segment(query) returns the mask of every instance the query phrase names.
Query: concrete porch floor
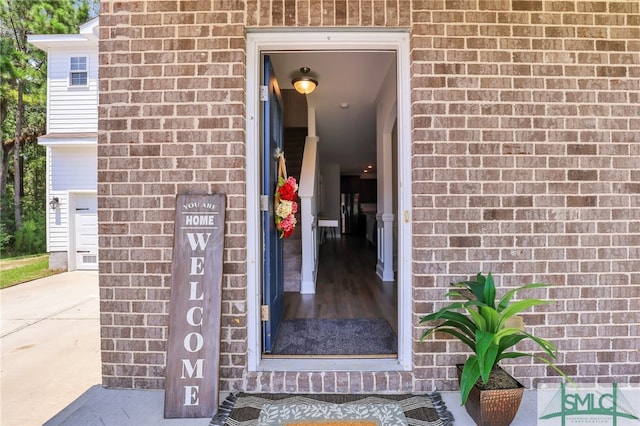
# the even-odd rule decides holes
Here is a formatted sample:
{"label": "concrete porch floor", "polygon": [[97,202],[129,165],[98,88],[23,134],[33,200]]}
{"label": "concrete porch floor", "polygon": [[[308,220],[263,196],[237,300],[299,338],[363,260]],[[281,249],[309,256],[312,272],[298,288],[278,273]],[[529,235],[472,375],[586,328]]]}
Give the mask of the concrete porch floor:
{"label": "concrete porch floor", "polygon": [[[98,426],[111,425],[126,426],[157,425],[180,425],[205,426],[209,424],[210,419],[163,419],[164,392],[159,390],[109,390],[97,385],[88,390],[79,398],[47,422],[44,426]],[[535,392],[526,391],[518,414],[511,426],[525,426],[536,425],[536,405]],[[442,392],[443,399],[454,417],[456,426],[471,426],[475,425],[464,409],[459,404],[459,392]]]}
{"label": "concrete porch floor", "polygon": [[[74,271],[45,278],[5,289],[0,292],[1,331],[0,412],[0,424],[7,426],[55,425],[84,426],[207,425],[211,419],[163,419],[164,392],[160,390],[121,390],[105,389],[101,386],[98,288],[97,271]],[[536,425],[536,391],[527,391],[513,426]],[[458,426],[472,426],[473,422],[459,403],[459,392],[442,392],[443,399],[454,416]]]}

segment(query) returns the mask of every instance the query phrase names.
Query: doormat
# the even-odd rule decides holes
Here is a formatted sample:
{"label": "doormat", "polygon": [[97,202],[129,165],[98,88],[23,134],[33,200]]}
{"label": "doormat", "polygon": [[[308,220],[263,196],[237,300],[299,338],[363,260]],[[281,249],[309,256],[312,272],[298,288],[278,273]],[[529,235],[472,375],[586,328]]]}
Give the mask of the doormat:
{"label": "doormat", "polygon": [[354,404],[311,403],[307,402],[289,404],[288,402],[268,404],[262,408],[257,423],[262,426],[280,426],[319,425],[324,426],[328,423],[334,425],[354,424],[360,426],[406,425],[406,419],[401,406],[396,403],[379,404],[375,403]]}
{"label": "doormat", "polygon": [[338,421],[314,421],[298,423],[299,422],[291,423],[287,423],[286,426],[378,426],[378,423],[374,421],[360,420],[340,420]]}
{"label": "doormat", "polygon": [[287,423],[286,426],[376,426],[379,424],[375,422],[355,420],[352,421],[348,420],[343,421],[320,421],[316,422],[316,421],[300,423]]}
{"label": "doormat", "polygon": [[232,394],[222,403],[217,415],[210,421],[210,426],[262,426],[281,425],[292,426],[301,424],[319,426],[374,426],[454,426],[454,417],[447,409],[439,393],[435,392],[431,394],[416,395],[408,394],[252,394],[243,393]]}
{"label": "doormat", "polygon": [[382,318],[362,319],[332,319],[310,318],[297,318],[282,320],[271,355],[385,355],[397,353],[397,337],[387,320]]}

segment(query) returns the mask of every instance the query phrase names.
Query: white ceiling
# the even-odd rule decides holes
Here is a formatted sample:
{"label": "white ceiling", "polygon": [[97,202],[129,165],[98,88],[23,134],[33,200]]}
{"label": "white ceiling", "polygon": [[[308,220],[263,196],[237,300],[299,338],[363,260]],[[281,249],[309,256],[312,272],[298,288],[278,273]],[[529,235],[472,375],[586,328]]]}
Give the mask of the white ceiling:
{"label": "white ceiling", "polygon": [[[395,63],[395,52],[387,51],[324,51],[302,52],[269,52],[280,89],[292,89],[291,79],[301,74],[300,67],[309,67],[313,76],[318,80],[319,84],[315,91],[307,96],[308,106],[316,109],[316,131],[319,138],[320,162],[332,162],[340,164],[341,175],[359,175],[371,164],[375,172],[376,155],[376,100],[387,75]],[[350,106],[346,109],[341,108],[342,103]]]}

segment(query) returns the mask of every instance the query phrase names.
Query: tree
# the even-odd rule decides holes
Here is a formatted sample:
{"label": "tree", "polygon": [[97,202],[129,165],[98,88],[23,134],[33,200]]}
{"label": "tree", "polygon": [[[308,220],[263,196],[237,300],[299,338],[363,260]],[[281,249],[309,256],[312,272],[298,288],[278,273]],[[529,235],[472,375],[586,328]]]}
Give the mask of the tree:
{"label": "tree", "polygon": [[[13,165],[13,229],[18,232],[22,225],[22,211],[24,151],[22,145],[36,142],[39,135],[45,132],[46,80],[46,54],[28,43],[26,38],[30,34],[59,34],[76,32],[79,24],[88,20],[90,13],[96,11],[96,0],[0,0],[0,142],[2,146],[0,168],[0,195],[3,201],[3,214],[8,213],[4,205],[7,201],[8,176]],[[13,164],[9,160],[13,152]]]}

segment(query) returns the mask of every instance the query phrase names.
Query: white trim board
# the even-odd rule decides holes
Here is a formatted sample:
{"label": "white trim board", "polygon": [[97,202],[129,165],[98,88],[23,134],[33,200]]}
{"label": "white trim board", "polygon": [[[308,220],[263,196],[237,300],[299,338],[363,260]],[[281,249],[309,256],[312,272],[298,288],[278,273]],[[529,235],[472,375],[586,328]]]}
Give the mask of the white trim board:
{"label": "white trim board", "polygon": [[[247,36],[246,116],[247,176],[247,294],[248,370],[254,371],[410,371],[412,367],[412,296],[411,194],[410,53],[409,32],[395,30],[389,31],[297,31],[249,30]],[[259,211],[260,169],[259,159],[260,127],[259,81],[261,68],[260,56],[262,52],[298,50],[392,50],[396,51],[397,65],[398,168],[398,257],[399,261],[397,278],[398,292],[398,359],[370,359],[364,360],[342,359],[323,360],[311,359],[263,359],[261,345],[261,326],[259,314],[261,286],[260,216]]]}

